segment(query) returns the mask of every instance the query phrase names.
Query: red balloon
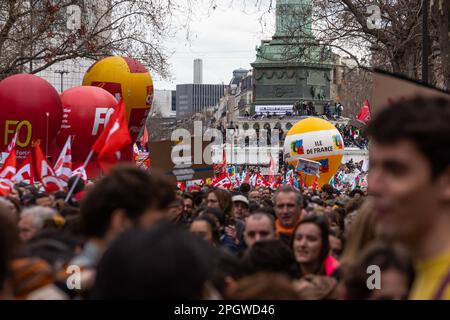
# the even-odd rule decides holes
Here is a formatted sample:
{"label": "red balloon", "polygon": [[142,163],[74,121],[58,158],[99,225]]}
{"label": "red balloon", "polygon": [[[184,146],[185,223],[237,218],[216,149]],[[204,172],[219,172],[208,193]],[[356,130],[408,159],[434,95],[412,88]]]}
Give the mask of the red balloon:
{"label": "red balloon", "polygon": [[26,74],[18,74],[7,78],[0,82],[0,149],[4,152],[14,136],[16,131],[18,132],[17,147],[17,156],[21,159],[25,158],[31,151],[33,144],[39,142],[44,152],[46,152],[60,129],[62,120],[63,113],[61,101],[58,93],[51,84],[41,78],[34,75]]}
{"label": "red balloon", "polygon": [[57,141],[59,148],[63,147],[69,135],[73,136],[72,153],[72,158],[74,162],[84,162],[90,151],[93,145],[103,130],[106,123],[118,104],[114,96],[107,91],[98,87],[84,86],[80,86],[66,90],[61,96],[64,112],[60,133],[58,134]]}

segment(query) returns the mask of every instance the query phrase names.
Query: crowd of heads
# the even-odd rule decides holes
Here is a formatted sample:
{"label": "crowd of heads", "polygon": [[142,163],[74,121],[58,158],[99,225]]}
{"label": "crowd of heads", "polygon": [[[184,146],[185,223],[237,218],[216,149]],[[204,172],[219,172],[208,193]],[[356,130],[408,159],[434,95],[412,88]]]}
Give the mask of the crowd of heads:
{"label": "crowd of heads", "polygon": [[356,147],[362,149],[367,149],[369,141],[367,137],[362,130],[356,127],[349,124],[346,125],[342,124],[341,125],[337,124],[336,127],[339,131],[343,138],[345,147]]}
{"label": "crowd of heads", "polygon": [[[39,192],[32,186],[18,185],[11,196],[0,199],[0,298],[9,299],[320,299],[406,299],[410,293],[415,275],[413,259],[426,254],[424,248],[413,250],[433,232],[449,230],[441,226],[436,227],[436,221],[444,225],[448,222],[449,183],[448,126],[450,119],[436,117],[437,125],[418,129],[416,118],[400,103],[400,111],[386,111],[368,128],[378,151],[369,176],[369,189],[362,188],[338,190],[329,183],[318,189],[283,186],[275,190],[243,184],[237,190],[231,191],[204,186],[193,192],[185,192],[177,189],[172,181],[131,166],[120,166],[95,183],[79,185],[73,197],[66,204],[65,193],[50,194]],[[370,266],[379,266],[382,287],[376,291],[367,286],[367,271]],[[417,168],[409,168],[400,152],[388,151],[392,143],[410,153],[410,160],[417,152]],[[416,123],[393,133],[395,115]],[[437,138],[432,147],[426,135],[428,129]],[[444,146],[445,151],[435,152],[434,144]],[[414,170],[426,164],[418,178]],[[437,109],[443,102],[435,101]]]}
{"label": "crowd of heads", "polygon": [[[102,179],[84,188],[80,187],[69,203],[59,202],[67,195],[39,193],[30,186],[17,186],[17,195],[1,199],[2,244],[0,248],[3,294],[4,298],[29,299],[37,297],[69,299],[142,299],[265,298],[298,299],[316,294],[320,297],[320,288],[312,289],[316,283],[326,282],[328,292],[323,297],[337,297],[338,284],[342,278],[339,261],[345,246],[345,218],[359,208],[365,196],[352,198],[328,185],[317,191],[310,189],[299,190],[286,185],[274,191],[269,188],[253,188],[244,183],[239,190],[229,191],[206,186],[195,192],[178,191],[171,182],[137,168],[128,166],[118,168]],[[80,289],[70,290],[67,285],[70,275],[67,271],[72,265],[81,269]],[[28,273],[35,269],[36,275]],[[269,288],[278,288],[273,293]]]}

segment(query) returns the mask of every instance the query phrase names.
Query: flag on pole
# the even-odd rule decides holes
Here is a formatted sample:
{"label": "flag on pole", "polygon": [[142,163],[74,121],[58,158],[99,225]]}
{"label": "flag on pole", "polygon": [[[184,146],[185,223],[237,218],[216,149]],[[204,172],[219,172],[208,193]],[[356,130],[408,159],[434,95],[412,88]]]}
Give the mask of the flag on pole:
{"label": "flag on pole", "polygon": [[244,183],[250,184],[250,171],[247,169],[244,176],[243,180],[243,184]]}
{"label": "flag on pole", "polygon": [[57,177],[50,164],[44,155],[42,150],[39,144],[36,144],[33,149],[34,155],[35,167],[37,171],[36,173],[37,177],[41,182],[44,188],[47,192],[63,191],[64,189],[62,184],[59,178]]}
{"label": "flag on pole", "polygon": [[0,196],[7,196],[11,194],[14,187],[14,185],[12,181],[7,179],[1,178],[0,179]]}
{"label": "flag on pole", "polygon": [[33,168],[32,154],[30,153],[24,161],[23,161],[14,178],[14,181],[17,183],[23,182],[24,183],[31,185],[35,183],[34,177]]}
{"label": "flag on pole", "polygon": [[370,122],[371,118],[371,111],[369,101],[366,99],[357,117],[357,120],[362,123],[366,125]]}
{"label": "flag on pole", "polygon": [[271,185],[275,183],[276,179],[276,168],[275,163],[273,159],[272,155],[269,155],[270,159],[268,173],[268,181]]}
{"label": "flag on pole", "polygon": [[223,154],[222,161],[218,166],[219,172],[219,176],[221,176],[223,174],[228,175],[227,169],[227,165],[226,152],[225,147],[224,145],[222,156]]}
{"label": "flag on pole", "polygon": [[283,185],[283,178],[280,176],[278,176],[273,184],[271,184],[271,188],[274,190],[278,189],[279,187]]}
{"label": "flag on pole", "polygon": [[69,136],[65,144],[53,169],[57,177],[60,179],[63,186],[67,186],[67,183],[72,176],[72,167],[71,144],[71,136]]}
{"label": "flag on pole", "polygon": [[258,172],[257,176],[256,174],[255,185],[257,187],[263,187],[267,188],[271,186],[271,184],[262,176],[260,172]]}
{"label": "flag on pole", "polygon": [[9,195],[13,190],[14,186],[14,182],[13,181],[16,174],[16,167],[17,163],[15,146],[14,145],[0,170],[0,195],[5,196]]}
{"label": "flag on pole", "polygon": [[305,188],[306,187],[305,183],[301,174],[297,175],[299,176],[299,185],[301,188]]}
{"label": "flag on pole", "polygon": [[213,187],[225,189],[229,190],[231,188],[232,184],[231,180],[229,178],[226,174],[221,174],[223,175],[218,176],[211,184]]}
{"label": "flag on pole", "polygon": [[319,185],[318,182],[318,177],[316,176],[314,181],[312,185],[312,190],[318,190]]}
{"label": "flag on pole", "polygon": [[89,180],[85,169],[84,169],[82,165],[81,167],[78,168],[74,170],[73,169],[72,176],[79,176],[85,181]]}
{"label": "flag on pole", "polygon": [[7,179],[11,179],[11,181],[16,173],[16,166],[17,162],[16,155],[16,150],[14,146],[13,148],[8,156],[0,170],[0,178]]}
{"label": "flag on pole", "polygon": [[107,165],[114,164],[120,159],[120,150],[131,143],[131,139],[126,119],[124,99],[122,97],[117,108],[112,115],[101,134],[91,149],[97,153],[97,158],[101,164]]}
{"label": "flag on pole", "polygon": [[232,189],[239,187],[240,187],[241,183],[239,179],[235,176],[229,176],[229,180],[230,179],[232,185],[231,186]]}
{"label": "flag on pole", "polygon": [[[140,139],[140,144],[142,149],[146,151],[147,149],[149,139],[149,135],[146,123],[144,126],[144,132]],[[145,149],[144,147],[145,145]]]}
{"label": "flag on pole", "polygon": [[16,145],[16,141],[18,136],[18,133],[17,130],[13,138],[9,144],[8,145],[7,149],[7,153],[11,153],[11,152]]}
{"label": "flag on pole", "polygon": [[294,179],[293,174],[294,176],[294,172],[293,170],[289,170],[286,174],[286,184],[288,184],[292,186],[293,188],[294,186]]}
{"label": "flag on pole", "polygon": [[186,182],[184,181],[180,182],[177,182],[177,186],[180,191],[184,192],[186,189]]}
{"label": "flag on pole", "polygon": [[256,185],[256,180],[257,176],[256,174],[252,174],[252,176],[250,178],[250,185],[253,187],[257,186]]}

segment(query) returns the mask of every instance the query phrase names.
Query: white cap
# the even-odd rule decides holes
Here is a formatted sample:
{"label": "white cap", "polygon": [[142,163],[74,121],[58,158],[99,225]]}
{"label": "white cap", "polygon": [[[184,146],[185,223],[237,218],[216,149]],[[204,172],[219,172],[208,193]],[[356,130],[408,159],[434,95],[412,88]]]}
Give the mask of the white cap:
{"label": "white cap", "polygon": [[236,195],[232,197],[232,201],[235,202],[242,202],[246,204],[248,206],[249,206],[249,202],[247,198],[245,196],[241,195]]}

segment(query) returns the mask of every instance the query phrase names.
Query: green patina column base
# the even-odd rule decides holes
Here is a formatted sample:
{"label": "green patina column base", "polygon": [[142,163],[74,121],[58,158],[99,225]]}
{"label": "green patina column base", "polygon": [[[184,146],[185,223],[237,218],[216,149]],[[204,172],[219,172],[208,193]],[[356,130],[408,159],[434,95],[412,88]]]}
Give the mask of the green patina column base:
{"label": "green patina column base", "polygon": [[277,0],[277,29],[271,41],[262,41],[261,45],[257,48],[256,61],[252,63],[254,80],[254,101],[252,111],[256,105],[293,105],[299,102],[312,102],[315,106],[317,112],[322,114],[324,104],[330,101],[331,75],[333,67],[331,49],[322,46],[317,42],[312,34],[311,27],[312,16],[311,9],[311,1],[305,0]]}

